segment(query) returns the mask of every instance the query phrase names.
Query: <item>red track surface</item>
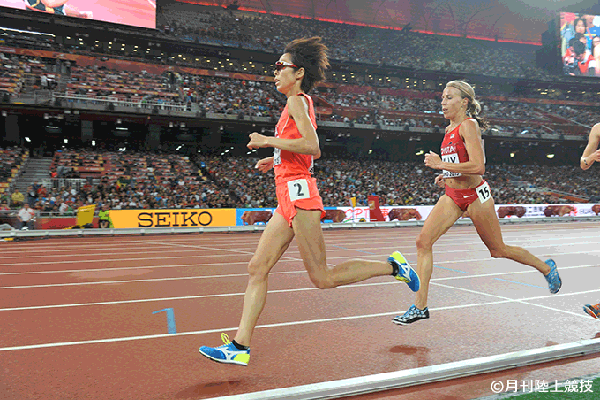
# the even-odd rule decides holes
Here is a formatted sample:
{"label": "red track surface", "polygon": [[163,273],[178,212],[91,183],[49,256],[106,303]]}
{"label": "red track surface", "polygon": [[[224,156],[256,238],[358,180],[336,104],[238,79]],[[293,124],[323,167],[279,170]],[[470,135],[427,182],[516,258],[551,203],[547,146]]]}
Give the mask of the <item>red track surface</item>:
{"label": "red track surface", "polygon": [[[198,355],[199,345],[220,345],[220,331],[233,336],[240,316],[248,262],[258,242],[259,234],[215,234],[63,239],[0,244],[0,399],[202,399],[369,375],[572,342],[600,336],[600,324],[581,312],[581,304],[600,301],[600,230],[597,223],[579,223],[503,226],[506,243],[522,245],[541,258],[553,257],[558,264],[564,286],[558,295],[550,296],[544,278],[534,270],[508,260],[492,259],[471,226],[454,227],[434,247],[434,272],[429,303],[432,319],[401,328],[390,321],[414,302],[414,296],[405,285],[385,277],[331,290],[314,290],[305,272],[294,243],[270,276],[270,294],[254,338],[250,366],[219,365]],[[490,387],[492,380],[561,380],[600,372],[600,357],[589,357],[370,395],[361,398],[468,399],[492,394]],[[414,239],[420,228],[325,231],[329,263],[334,264],[348,258],[384,259],[395,249],[401,249],[409,260],[415,261]],[[168,335],[166,313],[153,312],[173,307],[178,333]]]}

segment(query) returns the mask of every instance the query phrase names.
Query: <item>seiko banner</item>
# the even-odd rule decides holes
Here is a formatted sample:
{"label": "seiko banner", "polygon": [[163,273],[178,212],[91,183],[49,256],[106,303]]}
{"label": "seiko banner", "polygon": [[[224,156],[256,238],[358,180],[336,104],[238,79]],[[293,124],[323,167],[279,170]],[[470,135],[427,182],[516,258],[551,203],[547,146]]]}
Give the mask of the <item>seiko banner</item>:
{"label": "seiko banner", "polygon": [[[218,227],[252,225],[263,225],[267,223],[275,212],[273,208],[255,209],[186,209],[164,210],[110,210],[110,216],[115,228],[189,227]],[[600,205],[590,204],[573,204],[551,205],[547,204],[525,205],[495,205],[499,219],[522,218],[559,218],[567,216],[597,216],[600,212]],[[432,210],[434,206],[380,206],[384,221],[424,221]],[[328,208],[322,222],[354,222],[371,221],[371,215],[369,207],[342,207]],[[469,218],[466,211],[461,218]]]}
{"label": "seiko banner", "polygon": [[236,209],[170,209],[168,210],[110,210],[110,216],[115,228],[142,228],[165,227],[215,227],[236,226]]}

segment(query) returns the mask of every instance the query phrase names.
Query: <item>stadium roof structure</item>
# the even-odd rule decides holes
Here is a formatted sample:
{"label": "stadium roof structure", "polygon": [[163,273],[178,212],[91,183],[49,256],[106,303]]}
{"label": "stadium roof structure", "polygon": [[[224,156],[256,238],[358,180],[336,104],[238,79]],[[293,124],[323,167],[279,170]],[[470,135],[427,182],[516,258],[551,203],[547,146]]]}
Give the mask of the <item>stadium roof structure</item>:
{"label": "stadium roof structure", "polygon": [[409,29],[419,32],[467,37],[477,39],[524,43],[542,45],[542,33],[548,29],[548,22],[557,17],[559,11],[568,5],[571,11],[591,7],[590,1],[570,0],[547,1],[543,0],[341,0],[175,0],[187,3],[217,6],[237,10],[267,13],[320,20],[395,29]]}

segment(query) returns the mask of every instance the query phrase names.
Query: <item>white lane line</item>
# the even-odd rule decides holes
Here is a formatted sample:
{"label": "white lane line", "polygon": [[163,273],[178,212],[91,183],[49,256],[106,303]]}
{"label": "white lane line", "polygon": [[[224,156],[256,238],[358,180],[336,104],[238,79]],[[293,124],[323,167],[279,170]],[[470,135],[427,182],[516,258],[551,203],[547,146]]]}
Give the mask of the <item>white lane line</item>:
{"label": "white lane line", "polygon": [[[0,349],[0,351],[12,351],[59,347],[77,345],[103,343],[112,343],[150,339],[175,337],[193,335],[199,335],[232,331],[236,331],[237,327],[229,327],[227,328],[221,328],[206,330],[187,332],[180,332],[173,334],[160,334],[112,338],[83,341],[61,342],[46,343],[30,345],[6,347]],[[261,325],[257,325],[256,328],[271,328],[312,324],[317,323],[337,321],[362,319],[369,318],[396,315],[402,311],[395,311],[393,312],[379,313],[345,317],[314,319]],[[458,308],[463,308],[507,303],[509,301],[498,301],[496,302],[467,304],[458,306],[446,307],[441,307],[434,310],[436,311]]]}
{"label": "white lane line", "polygon": [[[82,341],[58,342],[43,343],[37,344],[6,347],[0,348],[0,351],[14,351],[50,348],[78,345],[106,343],[113,343],[162,338],[170,338],[182,336],[197,335],[234,331],[237,330],[237,327],[229,327],[206,330],[186,332],[181,332],[173,334],[160,334],[110,338]],[[338,321],[354,320],[387,316],[402,314],[404,310],[399,311],[332,318],[325,318],[309,320],[305,320],[259,325],[255,328],[272,328]],[[548,296],[539,296],[530,298],[514,299],[504,298],[506,299],[491,302],[475,303],[433,308],[430,311],[441,311],[461,309],[484,306],[512,303],[521,303],[529,300],[552,297]],[[566,295],[582,294],[592,292],[600,292],[600,288],[595,290],[577,293],[571,293]],[[553,297],[558,297],[562,295],[558,294]],[[565,311],[557,310],[564,313]],[[523,304],[532,305],[528,303]]]}
{"label": "white lane line", "polygon": [[[168,256],[164,257],[126,258],[109,260],[103,259],[77,260],[65,261],[55,261],[27,263],[0,263],[0,266],[30,266],[35,263],[37,265],[70,264],[76,264],[106,262],[135,261],[146,260],[174,259],[183,258],[191,258],[190,256]],[[581,242],[561,243],[558,245],[549,245],[546,240],[537,240],[547,244],[535,246],[527,246],[526,249],[553,247],[565,247],[582,244],[589,246],[591,242]],[[190,247],[201,250],[214,251],[215,247],[210,247],[198,245],[170,244],[170,246],[185,247]],[[552,252],[551,255],[559,255],[576,254],[600,252],[600,249],[596,250],[585,250],[577,252]],[[230,252],[247,255],[252,255],[254,251],[235,249],[222,249]],[[455,250],[434,251],[436,257],[442,254],[449,253],[464,252],[464,249],[453,249]],[[491,257],[480,259],[450,261],[451,263],[488,260],[492,258]],[[383,247],[379,246],[376,250],[380,251],[397,249],[402,246]],[[285,255],[294,254],[299,254],[298,250],[293,249],[286,251]],[[383,257],[380,255],[376,254],[360,256],[362,258]],[[488,251],[485,247],[484,248],[470,250],[470,252]],[[215,255],[196,255],[192,258],[204,257],[215,257]],[[416,256],[416,253],[402,252],[406,256]],[[349,257],[328,257],[328,259],[343,259]]]}
{"label": "white lane line", "polygon": [[572,315],[583,318],[585,318],[587,321],[590,317],[582,312],[577,313],[569,311],[562,310],[547,306],[539,304],[529,303],[523,300],[516,299],[512,299],[507,297],[483,292],[470,289],[451,286],[438,283],[433,283],[434,285],[439,286],[450,289],[458,290],[467,292],[479,295],[484,296],[492,297],[519,303],[547,309],[556,312],[566,313]]}
{"label": "white lane line", "polygon": [[[127,270],[148,269],[174,268],[178,267],[201,268],[207,266],[222,266],[224,263],[217,263],[215,264],[184,264],[162,265],[137,266],[123,267],[94,268],[86,269],[59,270],[39,271],[8,272],[2,272],[0,275],[17,275],[40,274],[62,274],[60,273],[84,274],[92,272],[123,271]],[[247,264],[247,262],[232,262],[231,264]]]}
{"label": "white lane line", "polygon": [[[34,310],[41,309],[62,308],[101,305],[99,306],[110,305],[144,303],[162,301],[169,301],[221,297],[235,297],[244,296],[244,293],[223,293],[225,294],[202,295],[194,295],[158,298],[112,301],[106,302],[84,303],[60,304],[54,305],[21,307],[9,308],[0,308],[0,312],[7,311],[13,311]],[[305,288],[285,289],[268,291],[268,293],[279,293],[296,292],[314,290],[319,290],[318,288],[312,287]]]}
{"label": "white lane line", "polygon": [[[181,300],[226,297],[237,297],[244,296],[243,292],[238,293],[226,293],[206,295],[195,295],[155,298],[126,300],[120,300],[105,302],[62,304],[5,308],[0,308],[0,312],[7,311],[17,311],[71,307],[94,306],[142,303]],[[489,277],[519,273],[539,273],[533,269],[528,271],[498,273],[482,274],[469,276],[462,275],[455,278],[442,278],[432,279],[430,283],[435,283],[452,279],[463,279]],[[392,280],[385,282],[359,283],[350,285],[341,286],[335,289],[340,290],[355,288],[400,284],[396,281]],[[276,293],[289,293],[312,290],[322,290],[315,287],[302,287],[298,288],[273,290],[269,290],[267,294]],[[278,274],[306,274],[305,270],[300,271],[284,272],[278,272]],[[596,267],[593,265],[582,265],[580,266],[569,267],[570,269]],[[599,289],[579,293],[587,293],[600,291]],[[14,289],[14,287],[7,287],[3,289]],[[544,298],[549,296],[539,296],[538,298]],[[443,286],[441,283],[437,285]]]}
{"label": "white lane line", "polygon": [[249,275],[244,273],[242,274],[230,274],[203,276],[177,277],[165,278],[143,279],[116,280],[106,281],[73,282],[69,283],[46,284],[23,286],[8,286],[0,287],[0,289],[24,289],[41,288],[58,287],[79,286],[105,284],[124,284],[140,282],[153,282],[194,280],[197,279],[214,279],[223,278],[244,277]]}
{"label": "white lane line", "polygon": [[[182,277],[152,278],[144,279],[130,279],[116,280],[96,281],[76,282],[64,283],[42,284],[33,285],[5,286],[0,287],[0,289],[24,289],[41,288],[58,287],[79,286],[92,285],[115,284],[122,284],[144,282],[153,282],[204,279],[230,278],[248,276],[248,273],[233,273],[229,274],[201,275]],[[457,280],[475,278],[498,276],[514,274],[522,274],[537,273],[538,271],[533,268],[525,271],[516,271],[512,272],[508,271],[470,275],[460,275],[456,276],[432,279],[431,281],[436,281]],[[284,274],[307,274],[305,269],[291,271],[274,271],[270,273],[271,275]],[[586,264],[574,266],[561,267],[559,271],[578,268],[595,267],[597,264]],[[217,266],[222,264],[213,264]],[[365,284],[356,284],[360,286]]]}
{"label": "white lane line", "polygon": [[[41,254],[33,255],[28,253],[26,258],[41,258],[45,259],[56,258],[64,259],[66,258],[85,257],[98,256],[107,261],[113,260],[117,262],[122,255],[138,255],[141,253],[147,254],[156,253],[175,253],[173,252],[182,253],[198,251],[195,249],[179,249],[179,250],[170,248],[158,249],[155,247],[151,249],[136,249],[135,251],[94,253],[83,252],[78,254],[68,253],[70,254]],[[23,253],[17,256],[7,257],[0,257],[3,259],[10,259],[23,258]],[[212,257],[222,257],[225,255],[213,254]],[[218,249],[213,249],[212,252],[215,253],[219,251]],[[13,265],[15,264],[10,264],[0,263],[0,265]],[[33,261],[29,264],[37,263],[37,261]],[[227,250],[223,250],[225,253]],[[114,258],[108,258],[110,257],[116,257]]]}
{"label": "white lane line", "polygon": [[100,263],[119,262],[123,261],[162,260],[167,259],[171,259],[190,258],[190,256],[170,256],[166,257],[146,257],[136,258],[106,259],[82,260],[63,261],[59,261],[39,262],[37,261],[25,263],[20,263],[0,264],[0,266],[20,266],[43,265],[66,264]]}
{"label": "white lane line", "polygon": [[[201,269],[207,267],[211,267],[216,266],[221,267],[225,264],[230,265],[247,265],[249,261],[241,261],[239,262],[225,262],[213,263],[191,264],[152,265],[131,266],[123,267],[93,268],[85,269],[58,270],[38,271],[6,272],[0,272],[0,276],[5,275],[15,275],[38,274],[59,274],[63,273],[84,274],[91,272],[122,271],[128,270],[173,268],[180,267],[196,268]],[[285,262],[300,260],[297,258],[289,257],[284,255],[278,262]]]}
{"label": "white lane line", "polygon": [[[36,250],[32,249],[25,251],[28,257],[50,256],[53,257],[64,257],[87,256],[93,254],[92,251],[101,251],[103,252],[94,255],[108,255],[115,254],[117,255],[126,254],[132,251],[139,253],[166,251],[170,250],[165,243],[153,243],[153,246],[136,246],[132,245],[115,247],[102,247],[96,246],[84,248],[70,249],[66,249],[63,247],[59,249],[40,249]],[[25,254],[23,249],[16,251],[3,251],[0,259],[20,258]],[[163,248],[157,248],[157,245],[161,245],[166,246]],[[223,251],[227,251],[225,248]]]}
{"label": "white lane line", "polygon": [[[149,237],[145,240],[120,240],[113,243],[98,243],[98,241],[88,241],[81,243],[74,243],[69,239],[63,239],[68,243],[60,243],[60,249],[57,249],[58,243],[13,243],[5,246],[4,252],[18,252],[22,254],[23,249],[33,252],[50,251],[70,251],[75,248],[90,249],[129,247],[148,243],[151,239],[155,244],[166,245],[175,242],[196,242],[210,241],[211,245],[228,245],[232,243],[231,234],[202,234],[211,236],[208,241],[206,236],[186,235],[182,234],[178,236],[169,236],[169,242],[156,242],[156,237]],[[523,243],[523,231],[542,231],[553,237],[545,240],[562,240],[573,237],[573,231],[584,231],[597,230],[597,224],[586,227],[579,226],[574,228],[557,229],[559,226],[543,227],[534,227],[528,228],[504,226],[502,230],[505,239],[515,236],[515,241]],[[480,238],[475,231],[467,232],[460,230],[450,230],[436,243],[455,242],[454,236]],[[416,236],[412,233],[404,233],[400,232],[393,236],[373,234],[369,236],[376,237],[383,236],[380,240],[397,243],[405,238],[414,241]],[[346,232],[337,234],[332,231],[323,231],[332,243],[339,238],[347,242],[349,234]],[[258,241],[259,235],[255,239],[249,240],[236,239],[236,244],[251,244],[255,245]],[[353,231],[350,235],[354,234],[363,238],[365,233],[358,233]],[[597,236],[580,236],[580,238],[596,238]],[[564,238],[559,234],[564,230]],[[184,239],[180,236],[190,236]],[[471,243],[481,243],[477,241]]]}

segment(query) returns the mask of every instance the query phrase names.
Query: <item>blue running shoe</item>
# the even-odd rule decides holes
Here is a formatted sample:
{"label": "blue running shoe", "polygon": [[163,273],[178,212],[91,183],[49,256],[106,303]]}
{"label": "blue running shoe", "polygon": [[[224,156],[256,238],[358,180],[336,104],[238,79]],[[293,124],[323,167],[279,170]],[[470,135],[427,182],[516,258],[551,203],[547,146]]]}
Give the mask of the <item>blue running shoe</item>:
{"label": "blue running shoe", "polygon": [[392,320],[396,324],[403,325],[407,325],[416,321],[423,319],[429,319],[429,312],[427,307],[423,310],[418,309],[414,304],[401,316],[397,316]]}
{"label": "blue running shoe", "polygon": [[592,317],[596,319],[600,318],[600,302],[599,304],[593,305],[587,304],[583,306],[583,310]]}
{"label": "blue running shoe", "polygon": [[557,270],[556,264],[553,259],[549,259],[544,262],[551,267],[550,271],[545,277],[548,283],[549,288],[551,293],[554,294],[558,293],[559,289],[561,288],[562,284],[559,274]]}
{"label": "blue running shoe", "polygon": [[228,335],[222,332],[221,338],[224,344],[218,347],[213,348],[205,346],[199,347],[199,353],[212,360],[222,363],[234,364],[247,366],[250,358],[250,349],[242,350],[237,349],[233,343],[229,341]]}
{"label": "blue running shoe", "polygon": [[401,253],[399,251],[395,251],[388,259],[388,263],[392,266],[397,273],[394,276],[396,279],[407,283],[409,287],[413,292],[417,292],[420,287],[420,280],[418,275]]}

